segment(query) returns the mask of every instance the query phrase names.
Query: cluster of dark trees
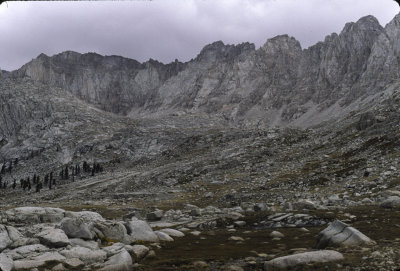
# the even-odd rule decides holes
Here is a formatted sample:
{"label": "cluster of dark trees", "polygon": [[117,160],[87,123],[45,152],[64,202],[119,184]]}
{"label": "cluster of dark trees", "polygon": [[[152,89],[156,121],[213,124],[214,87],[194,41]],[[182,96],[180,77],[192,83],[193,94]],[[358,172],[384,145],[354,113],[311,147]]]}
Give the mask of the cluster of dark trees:
{"label": "cluster of dark trees", "polygon": [[[103,172],[103,166],[99,163],[94,163],[91,165],[84,160],[82,167],[78,164],[74,166],[69,165],[63,166],[59,174],[58,181],[53,172],[51,172],[45,175],[43,179],[38,175],[34,174],[32,178],[29,176],[25,178],[20,179],[19,183],[20,187],[24,191],[30,191],[34,185],[35,191],[38,192],[44,187],[48,187],[50,191],[55,185],[68,182],[70,180],[75,181],[76,176],[82,177],[82,175],[89,175],[94,176],[96,173]],[[0,174],[0,189],[7,189],[8,183],[4,181],[2,175],[6,173],[11,171],[10,167],[12,168],[13,163],[11,162],[7,168],[6,163],[4,163]],[[17,189],[17,182],[14,178],[12,185],[12,189]],[[16,159],[16,163],[14,160],[14,165],[18,164],[18,159]]]}
{"label": "cluster of dark trees", "polygon": [[[19,159],[17,156],[17,158],[9,160],[10,161],[5,161],[2,166],[0,172],[0,174],[11,173],[13,168],[19,163]],[[20,158],[22,159],[20,160],[28,160],[40,155],[43,151],[44,153],[44,149],[40,149],[38,150],[32,150],[28,156]]]}
{"label": "cluster of dark trees", "polygon": [[0,173],[2,175],[6,174],[7,173],[11,173],[14,165],[15,167],[18,164],[19,160],[17,157],[15,160],[11,160],[7,162],[4,162],[1,168]]}

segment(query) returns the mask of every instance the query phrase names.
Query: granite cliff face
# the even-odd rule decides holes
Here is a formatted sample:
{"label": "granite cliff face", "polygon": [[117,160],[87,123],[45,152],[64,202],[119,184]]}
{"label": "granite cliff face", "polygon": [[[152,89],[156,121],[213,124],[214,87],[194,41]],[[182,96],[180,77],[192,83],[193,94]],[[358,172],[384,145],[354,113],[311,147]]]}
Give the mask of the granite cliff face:
{"label": "granite cliff face", "polygon": [[93,53],[83,54],[66,52],[50,57],[43,54],[12,74],[18,77],[27,76],[37,81],[66,89],[80,98],[104,110],[133,117],[144,116],[158,116],[167,114],[198,113],[215,114],[235,123],[253,124],[270,126],[291,124],[303,127],[319,123],[333,116],[337,117],[356,107],[361,98],[381,91],[399,77],[400,57],[400,15],[397,15],[384,29],[373,16],[367,16],[354,23],[347,23],[340,34],[333,33],[317,44],[306,49],[302,49],[299,42],[291,37],[284,35],[270,39],[258,50],[253,44],[225,45],[220,41],[205,46],[196,58],[186,63],[175,62],[165,65],[153,60],[141,64],[137,61],[115,56],[102,56]]}
{"label": "granite cliff face", "polygon": [[51,57],[42,54],[32,61],[25,65],[14,74],[18,77],[22,76],[27,76],[42,83],[63,88],[69,91],[81,99],[95,105],[99,108],[113,113],[126,114],[129,109],[134,106],[139,107],[143,105],[146,100],[150,99],[156,89],[169,78],[182,70],[185,65],[177,61],[168,65],[164,65],[154,60],[150,60],[142,64],[137,61],[117,56],[108,56],[104,57],[95,53],[81,54],[72,51],[68,51]]}

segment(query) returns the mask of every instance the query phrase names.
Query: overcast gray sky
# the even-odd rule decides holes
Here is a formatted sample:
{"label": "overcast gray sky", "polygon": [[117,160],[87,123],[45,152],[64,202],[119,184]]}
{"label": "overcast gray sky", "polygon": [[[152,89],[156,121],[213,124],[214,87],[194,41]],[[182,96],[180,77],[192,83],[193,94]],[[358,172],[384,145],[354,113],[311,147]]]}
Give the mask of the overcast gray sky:
{"label": "overcast gray sky", "polygon": [[384,27],[400,10],[397,4],[391,0],[152,0],[154,1],[62,2],[9,2],[0,6],[0,69],[15,70],[41,53],[53,55],[66,50],[73,50],[81,53],[96,52],[105,55],[119,55],[135,59],[142,62],[151,58],[167,63],[177,58],[181,61],[187,61],[195,57],[204,46],[214,41],[221,40],[227,44],[235,44],[248,41],[256,44],[257,47],[262,46],[268,39],[280,34],[289,34],[299,40],[304,48],[323,40],[325,36],[333,32],[340,32],[346,22],[355,21],[366,15],[374,15]]}

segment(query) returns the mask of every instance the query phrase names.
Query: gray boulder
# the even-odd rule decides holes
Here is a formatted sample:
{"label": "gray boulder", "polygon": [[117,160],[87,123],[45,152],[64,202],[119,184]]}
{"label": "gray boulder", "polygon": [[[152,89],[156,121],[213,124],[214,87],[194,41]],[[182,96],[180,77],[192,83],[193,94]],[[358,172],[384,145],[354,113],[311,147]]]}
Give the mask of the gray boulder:
{"label": "gray boulder", "polygon": [[148,221],[154,221],[161,220],[163,216],[163,211],[158,209],[156,209],[156,210],[149,213],[148,213],[146,217]]}
{"label": "gray boulder", "polygon": [[122,243],[114,243],[113,245],[102,248],[102,250],[106,252],[108,258],[117,254],[121,252],[121,250],[125,248],[125,245]]}
{"label": "gray boulder", "polygon": [[38,260],[22,259],[24,260],[20,260],[14,261],[14,270],[39,270],[37,269],[43,267],[47,264],[46,263],[45,261]]}
{"label": "gray boulder", "polygon": [[316,209],[316,205],[313,201],[306,199],[302,199],[293,204],[293,207],[298,210],[300,210],[307,209],[312,210]]}
{"label": "gray boulder", "polygon": [[58,248],[60,247],[64,247],[70,244],[70,243],[66,234],[60,229],[53,229],[49,228],[51,229],[46,229],[38,234],[37,235],[41,243],[50,247],[54,247]]}
{"label": "gray boulder", "polygon": [[61,262],[67,259],[56,251],[52,251],[50,252],[46,252],[43,254],[37,255],[39,256],[32,257],[32,260],[48,262],[54,262],[56,261]]}
{"label": "gray boulder", "polygon": [[64,261],[64,263],[68,269],[76,269],[80,270],[83,268],[85,264],[78,258],[69,258]]}
{"label": "gray boulder", "polygon": [[94,233],[92,232],[93,226],[90,222],[90,224],[86,223],[85,222],[82,218],[72,218],[66,217],[68,218],[64,218],[61,222],[61,228],[66,234],[69,238],[77,238],[88,239],[90,240],[94,238]]}
{"label": "gray boulder", "polygon": [[0,254],[0,270],[5,271],[11,271],[14,267],[14,263],[12,259],[8,255],[1,253]]}
{"label": "gray boulder", "polygon": [[382,202],[380,206],[384,208],[396,209],[400,209],[400,197],[398,196],[391,196]]}
{"label": "gray boulder", "polygon": [[105,219],[99,214],[95,212],[88,211],[72,212],[67,211],[66,213],[65,211],[65,217],[74,218],[78,218],[82,219],[85,223],[90,223],[96,221],[104,221]]}
{"label": "gray boulder", "polygon": [[132,248],[133,255],[139,260],[144,258],[148,253],[149,252],[149,248],[143,245],[134,245]]}
{"label": "gray boulder", "polygon": [[320,250],[329,246],[357,246],[370,245],[375,243],[371,239],[356,229],[338,220],[336,220],[330,224],[327,228],[320,232],[317,238],[317,243],[316,247]]}
{"label": "gray boulder", "polygon": [[129,253],[124,249],[122,249],[119,253],[111,257],[105,262],[105,266],[101,269],[99,270],[106,271],[131,271],[133,267],[133,264],[132,259]]}
{"label": "gray boulder", "polygon": [[127,235],[127,231],[125,227],[122,223],[118,222],[111,221],[105,220],[107,221],[96,221],[94,225],[94,229],[97,234],[100,238],[110,242],[121,242],[125,240]]}
{"label": "gray boulder", "polygon": [[172,238],[167,234],[163,232],[159,231],[155,231],[155,233],[159,239],[160,241],[169,242],[170,242],[175,240]]}
{"label": "gray boulder", "polygon": [[167,234],[170,236],[175,237],[183,237],[186,235],[182,232],[174,229],[166,228],[167,229],[162,229],[159,231]]}
{"label": "gray boulder", "polygon": [[130,236],[136,241],[154,242],[158,242],[159,240],[157,236],[151,228],[147,223],[147,222],[140,220],[132,220],[126,223],[126,229],[127,229]]}
{"label": "gray boulder", "polygon": [[10,226],[6,226],[6,228],[8,232],[9,238],[14,242],[16,242],[21,239],[25,237],[14,227]]}
{"label": "gray boulder", "polygon": [[12,242],[13,242],[9,236],[7,229],[7,227],[3,225],[0,225],[0,252],[7,248],[8,246],[12,244]]}
{"label": "gray boulder", "polygon": [[264,203],[258,203],[253,206],[254,211],[258,212],[259,211],[268,211],[269,209],[269,207]]}
{"label": "gray boulder", "polygon": [[79,259],[86,264],[101,263],[103,263],[105,259],[106,261],[107,255],[106,251],[100,250],[91,250],[87,248],[81,247],[73,247],[72,249],[66,250],[61,251],[60,253],[68,259],[78,258]]}
{"label": "gray boulder", "polygon": [[270,271],[275,270],[287,269],[294,266],[307,264],[312,263],[323,263],[335,261],[343,260],[344,258],[342,254],[338,252],[330,250],[322,250],[318,251],[315,251],[302,253],[281,257],[268,261],[264,263],[264,270]]}
{"label": "gray boulder", "polygon": [[71,238],[73,239],[69,239],[70,243],[72,246],[76,246],[85,247],[92,250],[96,250],[99,249],[99,245],[98,243],[94,241],[90,241],[77,238]]}

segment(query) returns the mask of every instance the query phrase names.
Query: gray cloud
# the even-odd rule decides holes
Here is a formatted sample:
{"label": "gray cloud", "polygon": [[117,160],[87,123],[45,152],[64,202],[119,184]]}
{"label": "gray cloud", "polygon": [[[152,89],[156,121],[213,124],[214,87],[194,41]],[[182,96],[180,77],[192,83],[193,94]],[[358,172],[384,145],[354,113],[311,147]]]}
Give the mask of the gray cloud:
{"label": "gray cloud", "polygon": [[85,2],[9,2],[0,6],[0,68],[8,70],[16,69],[41,53],[52,55],[67,50],[71,50],[83,53],[94,52],[106,55],[120,55],[142,61],[152,58],[168,63],[176,58],[182,61],[186,61],[196,56],[205,45],[217,40],[221,40],[229,45],[248,41],[261,46],[270,38],[280,34],[288,34],[298,39],[305,48],[319,41],[332,32],[340,32],[346,22],[355,21],[366,15],[375,15],[383,26],[390,21],[399,10],[397,4],[390,0],[241,0],[153,0],[155,1]]}

